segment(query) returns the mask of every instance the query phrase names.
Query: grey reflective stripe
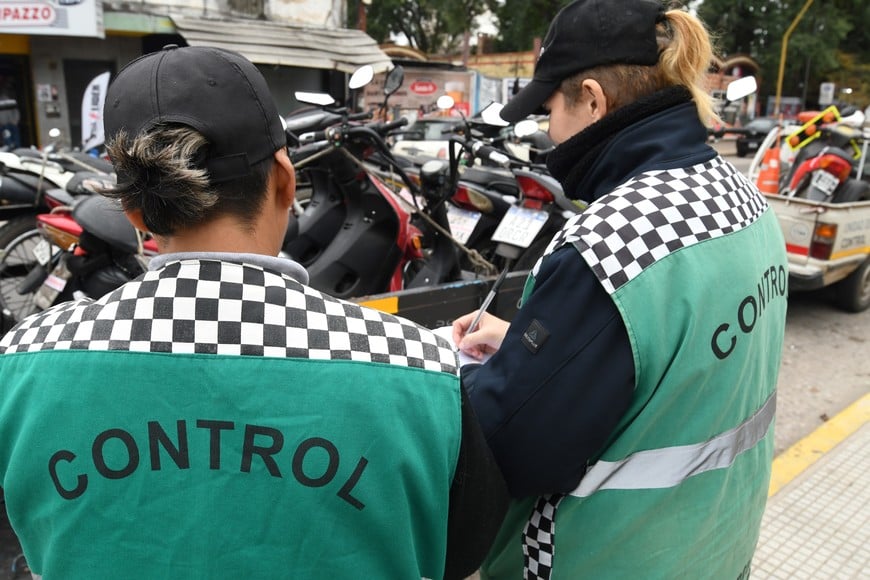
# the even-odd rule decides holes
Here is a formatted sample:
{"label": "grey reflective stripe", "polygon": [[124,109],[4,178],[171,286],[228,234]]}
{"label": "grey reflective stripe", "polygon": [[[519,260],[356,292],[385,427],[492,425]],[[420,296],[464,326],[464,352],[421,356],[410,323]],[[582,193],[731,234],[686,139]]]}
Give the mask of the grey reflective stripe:
{"label": "grey reflective stripe", "polygon": [[776,393],[774,392],[755,414],[736,427],[703,443],[683,446],[678,446],[637,452],[618,462],[598,461],[588,471],[577,488],[568,495],[586,498],[596,491],[608,489],[652,489],[673,487],[693,476],[705,472],[730,466],[740,454],[752,448],[764,438],[774,418]]}

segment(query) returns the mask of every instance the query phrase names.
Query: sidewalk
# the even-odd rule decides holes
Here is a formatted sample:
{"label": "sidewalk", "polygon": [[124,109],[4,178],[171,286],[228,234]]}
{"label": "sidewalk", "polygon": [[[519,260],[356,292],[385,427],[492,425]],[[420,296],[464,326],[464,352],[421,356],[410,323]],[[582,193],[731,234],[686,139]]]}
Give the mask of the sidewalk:
{"label": "sidewalk", "polygon": [[870,395],[869,393],[781,455],[774,462],[769,499],[762,523],[761,534],[752,566],[752,580],[773,579],[870,579]]}

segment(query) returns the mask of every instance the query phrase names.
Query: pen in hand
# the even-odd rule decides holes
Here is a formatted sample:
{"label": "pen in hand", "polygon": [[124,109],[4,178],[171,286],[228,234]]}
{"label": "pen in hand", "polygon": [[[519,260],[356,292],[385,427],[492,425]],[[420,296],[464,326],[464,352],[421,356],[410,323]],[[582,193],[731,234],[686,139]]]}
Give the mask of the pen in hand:
{"label": "pen in hand", "polygon": [[471,324],[467,329],[466,334],[469,334],[475,331],[483,315],[495,297],[508,272],[509,267],[505,267],[499,275],[484,300]]}

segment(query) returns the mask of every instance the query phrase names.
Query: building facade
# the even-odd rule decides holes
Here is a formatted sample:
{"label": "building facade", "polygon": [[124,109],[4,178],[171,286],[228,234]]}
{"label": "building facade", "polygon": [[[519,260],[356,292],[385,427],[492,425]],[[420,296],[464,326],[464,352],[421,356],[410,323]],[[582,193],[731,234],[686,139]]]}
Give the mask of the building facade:
{"label": "building facade", "polygon": [[167,44],[216,46],[236,50],[251,59],[265,75],[281,112],[285,114],[299,106],[292,95],[295,90],[325,91],[342,98],[347,74],[368,63],[378,72],[388,69],[392,62],[363,31],[345,29],[346,0],[149,0],[145,2],[122,2],[94,0],[0,0],[0,105],[8,103],[0,118],[16,130],[3,132],[5,146],[43,146],[49,143],[48,132],[53,128],[61,129],[61,146],[81,147],[93,142],[95,118],[102,110],[96,106],[106,89],[97,79],[109,79],[126,63],[140,55],[158,50]]}

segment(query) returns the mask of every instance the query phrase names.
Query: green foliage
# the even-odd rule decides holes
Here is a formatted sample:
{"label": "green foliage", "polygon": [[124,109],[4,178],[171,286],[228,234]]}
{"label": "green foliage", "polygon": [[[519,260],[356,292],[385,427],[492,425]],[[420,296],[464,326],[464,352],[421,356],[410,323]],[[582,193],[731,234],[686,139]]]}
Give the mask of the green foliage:
{"label": "green foliage", "polygon": [[[472,32],[474,19],[486,11],[489,0],[373,0],[367,9],[367,33],[380,43],[388,42],[392,35],[403,35],[411,46],[429,54],[445,54],[458,52],[461,48],[464,35]],[[359,0],[348,3],[348,14],[349,26],[357,27],[357,12]]]}
{"label": "green foliage", "polygon": [[501,52],[516,52],[533,50],[534,38],[539,37],[542,41],[546,34],[549,24],[561,7],[568,4],[571,0],[503,0],[493,7],[493,12],[497,19],[499,31],[495,44],[495,50]]}
{"label": "green foliage", "polygon": [[[840,87],[854,85],[861,86],[866,74],[855,62],[865,62],[870,49],[870,5],[864,0],[816,0],[797,23],[788,40],[782,83],[782,94],[801,97],[807,106],[816,106],[820,82],[834,82]],[[703,0],[698,9],[698,14],[707,24],[717,41],[718,52],[725,57],[737,54],[748,54],[760,64],[761,97],[775,94],[780,66],[783,36],[806,3],[806,0]],[[870,94],[853,93],[860,106],[860,99],[870,100]],[[844,58],[844,55],[858,55],[858,58]]]}

